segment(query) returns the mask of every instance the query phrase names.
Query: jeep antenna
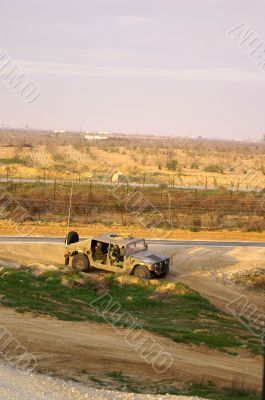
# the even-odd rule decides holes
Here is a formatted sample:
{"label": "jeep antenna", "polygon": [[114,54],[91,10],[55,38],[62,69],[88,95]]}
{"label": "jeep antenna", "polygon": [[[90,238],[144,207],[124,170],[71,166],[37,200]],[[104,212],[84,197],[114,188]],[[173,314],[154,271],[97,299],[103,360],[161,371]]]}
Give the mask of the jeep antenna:
{"label": "jeep antenna", "polygon": [[67,228],[66,237],[68,236],[70,224],[71,214],[72,204],[73,190],[73,186],[74,182],[72,181],[71,189],[70,194],[70,199],[69,208],[68,217]]}

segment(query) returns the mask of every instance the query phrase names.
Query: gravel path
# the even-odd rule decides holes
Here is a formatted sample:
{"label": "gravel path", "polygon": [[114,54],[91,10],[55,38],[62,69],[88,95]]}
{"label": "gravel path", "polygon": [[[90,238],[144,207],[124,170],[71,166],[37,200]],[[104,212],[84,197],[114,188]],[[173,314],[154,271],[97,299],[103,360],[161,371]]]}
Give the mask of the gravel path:
{"label": "gravel path", "polygon": [[116,392],[105,390],[100,390],[93,388],[87,387],[77,384],[63,381],[42,375],[36,374],[26,374],[2,364],[0,364],[0,399],[11,400],[81,400],[85,399],[106,400],[172,400],[198,400],[198,397],[173,396],[169,395],[164,396],[160,395],[144,395]]}

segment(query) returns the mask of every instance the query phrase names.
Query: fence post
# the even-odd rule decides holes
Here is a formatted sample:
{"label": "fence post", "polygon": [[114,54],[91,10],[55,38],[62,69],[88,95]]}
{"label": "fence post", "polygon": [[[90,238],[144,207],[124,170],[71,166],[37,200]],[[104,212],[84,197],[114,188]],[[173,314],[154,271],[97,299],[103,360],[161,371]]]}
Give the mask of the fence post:
{"label": "fence post", "polygon": [[89,188],[91,194],[92,191],[92,178],[90,178],[90,185]]}
{"label": "fence post", "polygon": [[252,202],[250,199],[249,206],[249,223],[251,221],[252,217]]}
{"label": "fence post", "polygon": [[55,202],[56,198],[56,178],[54,181],[54,188],[53,199]]}
{"label": "fence post", "polygon": [[265,345],[264,347],[263,362],[263,391],[262,400],[265,400]]}
{"label": "fence post", "polygon": [[143,177],[143,186],[145,186],[145,184],[146,174],[144,172]]}

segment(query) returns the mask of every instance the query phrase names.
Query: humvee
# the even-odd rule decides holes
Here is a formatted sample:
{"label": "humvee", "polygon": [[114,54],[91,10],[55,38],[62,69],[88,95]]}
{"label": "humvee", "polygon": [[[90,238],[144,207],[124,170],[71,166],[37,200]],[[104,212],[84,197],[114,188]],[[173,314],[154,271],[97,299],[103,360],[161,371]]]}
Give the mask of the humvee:
{"label": "humvee", "polygon": [[80,272],[88,272],[92,267],[113,272],[130,274],[143,279],[149,279],[153,276],[164,277],[169,273],[170,258],[157,253],[152,252],[148,250],[148,246],[145,239],[111,233],[107,233],[85,240],[79,241],[79,236],[77,232],[70,232],[67,236],[65,250],[65,265],[70,266],[70,260],[73,271]]}

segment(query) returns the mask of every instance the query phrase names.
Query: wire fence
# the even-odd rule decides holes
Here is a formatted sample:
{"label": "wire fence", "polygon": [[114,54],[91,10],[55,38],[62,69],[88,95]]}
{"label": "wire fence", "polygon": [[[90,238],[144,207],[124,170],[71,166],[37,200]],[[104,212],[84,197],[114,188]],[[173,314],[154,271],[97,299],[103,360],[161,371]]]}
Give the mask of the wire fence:
{"label": "wire fence", "polygon": [[[256,193],[225,191],[218,191],[182,190],[162,187],[158,188],[150,187],[132,187],[128,185],[120,185],[98,184],[92,182],[82,185],[74,185],[72,204],[72,220],[88,223],[120,224],[124,225],[136,223],[136,217],[140,216],[154,222],[159,216],[163,216],[164,226],[187,228],[195,230],[206,229],[236,229],[261,230],[265,229],[265,196],[264,192]],[[64,220],[68,214],[71,184],[54,182],[47,184],[37,182],[20,184],[12,182],[1,184],[28,212],[35,220]]]}

